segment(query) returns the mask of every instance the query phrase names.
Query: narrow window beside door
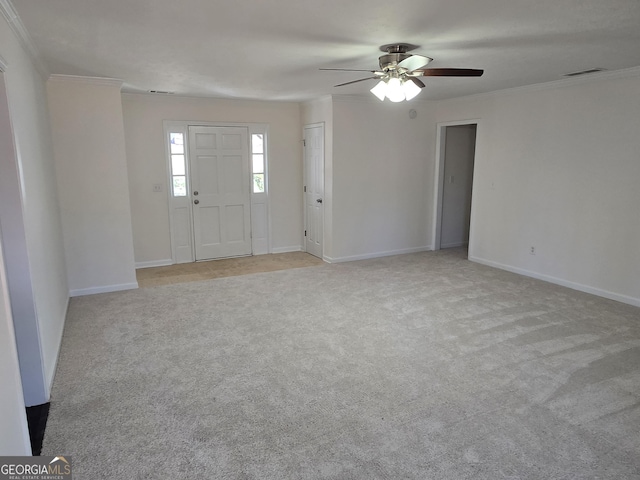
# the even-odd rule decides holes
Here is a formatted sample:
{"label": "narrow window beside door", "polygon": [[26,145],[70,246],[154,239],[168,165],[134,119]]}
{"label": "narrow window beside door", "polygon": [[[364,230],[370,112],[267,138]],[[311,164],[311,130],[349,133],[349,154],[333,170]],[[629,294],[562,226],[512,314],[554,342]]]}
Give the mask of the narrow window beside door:
{"label": "narrow window beside door", "polygon": [[251,137],[252,165],[252,193],[265,193],[265,173],[264,150],[264,134],[252,134]]}
{"label": "narrow window beside door", "polygon": [[174,197],[183,197],[187,195],[186,182],[186,171],[184,149],[184,138],[183,133],[170,133],[170,146],[171,164],[172,186],[172,193]]}

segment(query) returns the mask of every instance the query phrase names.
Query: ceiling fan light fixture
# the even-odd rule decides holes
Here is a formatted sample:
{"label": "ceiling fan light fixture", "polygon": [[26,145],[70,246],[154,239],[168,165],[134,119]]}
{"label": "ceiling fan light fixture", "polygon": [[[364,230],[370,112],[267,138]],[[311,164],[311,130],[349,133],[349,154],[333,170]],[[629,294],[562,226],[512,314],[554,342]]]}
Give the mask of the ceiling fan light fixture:
{"label": "ceiling fan light fixture", "polygon": [[387,91],[388,87],[386,81],[382,80],[378,83],[370,90],[380,101],[384,101],[387,95]]}
{"label": "ceiling fan light fixture", "polygon": [[393,77],[388,80],[387,85],[387,90],[386,95],[388,99],[392,102],[400,102],[405,100],[405,92],[403,88],[401,80],[397,77]]}
{"label": "ceiling fan light fixture", "polygon": [[379,57],[379,70],[348,69],[342,68],[323,68],[319,70],[328,70],[369,72],[375,75],[366,78],[362,78],[335,85],[335,87],[340,87],[374,79],[379,81],[370,91],[382,102],[386,97],[392,102],[399,102],[413,100],[426,85],[417,77],[481,77],[485,71],[481,69],[455,68],[424,68],[434,59],[422,55],[407,53],[419,47],[414,45],[403,43],[382,45],[380,50],[387,53]]}
{"label": "ceiling fan light fixture", "polygon": [[408,101],[414,98],[421,92],[421,88],[413,81],[410,79],[405,79],[402,84],[403,91],[406,99]]}
{"label": "ceiling fan light fixture", "polygon": [[402,78],[398,76],[393,76],[380,80],[370,91],[382,102],[386,97],[392,102],[401,102],[405,100],[410,100],[417,96],[421,92],[421,88],[410,78]]}

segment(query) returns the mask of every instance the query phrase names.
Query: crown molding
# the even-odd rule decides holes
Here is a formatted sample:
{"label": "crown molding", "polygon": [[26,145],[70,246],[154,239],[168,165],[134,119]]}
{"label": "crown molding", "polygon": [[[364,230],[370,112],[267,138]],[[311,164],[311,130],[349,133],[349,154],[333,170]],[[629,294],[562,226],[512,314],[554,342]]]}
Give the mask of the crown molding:
{"label": "crown molding", "polygon": [[26,51],[31,58],[38,72],[46,79],[51,74],[43,61],[39,52],[12,4],[9,0],[0,0],[0,11],[6,20],[9,26],[18,39],[20,44]]}
{"label": "crown molding", "polygon": [[320,103],[324,102],[331,101],[332,97],[332,95],[331,94],[327,94],[320,97],[304,100],[300,101],[299,103],[304,105],[307,104],[311,104]]}
{"label": "crown molding", "polygon": [[297,109],[304,102],[289,100],[266,100],[249,98],[221,97],[209,95],[191,95],[178,93],[172,94],[155,94],[144,91],[133,91],[129,90],[125,87],[122,91],[122,96],[135,100],[146,101],[161,101],[165,102],[178,101],[187,101],[200,102],[205,101],[231,103],[235,105],[245,105],[249,106],[258,104],[269,105],[277,104],[284,107]]}
{"label": "crown molding", "polygon": [[541,83],[510,88],[492,91],[483,93],[438,100],[435,100],[438,102],[479,100],[504,96],[542,91],[574,86],[593,83],[610,80],[638,77],[640,76],[640,66],[625,69],[606,71],[591,74],[580,77],[568,78]]}
{"label": "crown molding", "polygon": [[97,86],[108,86],[121,88],[124,82],[119,79],[99,77],[81,76],[73,75],[53,74],[48,77],[49,82],[64,83],[78,83]]}

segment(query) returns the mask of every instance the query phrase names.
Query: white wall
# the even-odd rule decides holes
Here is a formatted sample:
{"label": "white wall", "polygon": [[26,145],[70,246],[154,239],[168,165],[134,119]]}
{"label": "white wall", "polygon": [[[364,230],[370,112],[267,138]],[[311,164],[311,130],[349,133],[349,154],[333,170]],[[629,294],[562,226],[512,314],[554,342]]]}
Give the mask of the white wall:
{"label": "white wall", "polygon": [[0,397],[0,456],[28,456],[32,454],[28,429],[16,347],[13,322],[11,312],[3,252],[1,247],[3,238],[0,231],[0,385],[2,385],[2,393]]}
{"label": "white wall", "polygon": [[59,189],[69,287],[71,296],[137,288],[133,250],[133,244],[122,110],[119,81],[76,77],[52,76],[47,83],[56,165],[56,175]]}
{"label": "white wall", "polygon": [[[10,272],[8,277],[9,287],[15,285],[32,290],[19,292],[20,302],[12,305],[21,367],[30,369],[21,371],[27,406],[48,401],[50,385],[53,379],[65,318],[68,299],[63,243],[52,147],[49,125],[44,78],[34,65],[33,61],[4,17],[0,16],[0,55],[6,64],[5,81],[17,161],[15,165],[20,184],[17,189],[22,209],[24,236],[22,248],[26,247],[26,260],[22,264],[19,278]],[[4,232],[7,236],[16,232]]]}
{"label": "white wall", "polygon": [[[640,70],[600,76],[597,80],[559,83],[437,103],[436,122],[479,118],[471,227],[470,257],[474,260],[548,280],[640,306],[640,256],[636,251],[640,241],[640,223],[638,219],[640,167],[640,136],[638,132],[638,113],[640,109]],[[536,248],[536,256],[529,253],[531,245]]]}
{"label": "white wall", "polygon": [[[214,122],[265,123],[269,125],[268,157],[269,165],[269,195],[272,250],[298,250],[302,248],[302,130],[300,118],[300,106],[296,103],[250,101],[134,94],[122,94],[134,240],[135,259],[136,263],[161,262],[171,258],[169,219],[168,215],[166,165],[162,120]],[[163,184],[163,193],[152,192],[152,184]]]}
{"label": "white wall", "polygon": [[[430,104],[426,102],[392,103],[369,99],[334,96],[333,101],[333,203],[332,248],[327,254],[330,261],[340,261],[425,250],[429,249],[431,213],[426,207],[432,196],[433,181],[435,133]],[[409,119],[410,109],[417,110],[417,118]]]}

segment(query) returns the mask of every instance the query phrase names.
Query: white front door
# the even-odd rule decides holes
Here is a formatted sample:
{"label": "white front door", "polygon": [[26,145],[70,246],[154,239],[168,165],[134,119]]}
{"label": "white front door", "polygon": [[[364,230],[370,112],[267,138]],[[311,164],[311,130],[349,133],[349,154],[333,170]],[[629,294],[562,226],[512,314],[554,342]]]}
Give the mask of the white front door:
{"label": "white front door", "polygon": [[324,125],[318,125],[304,126],[304,169],[305,173],[304,184],[305,230],[305,248],[307,252],[319,258],[323,258],[323,207],[324,185]]}
{"label": "white front door", "polygon": [[193,204],[193,225],[195,249],[195,260],[201,260],[246,255],[251,255],[250,210],[250,185],[248,139],[248,129],[243,127],[217,127],[189,126],[190,177],[191,197]]}

